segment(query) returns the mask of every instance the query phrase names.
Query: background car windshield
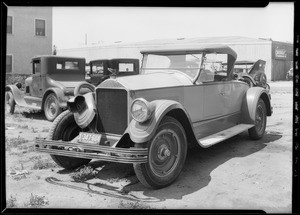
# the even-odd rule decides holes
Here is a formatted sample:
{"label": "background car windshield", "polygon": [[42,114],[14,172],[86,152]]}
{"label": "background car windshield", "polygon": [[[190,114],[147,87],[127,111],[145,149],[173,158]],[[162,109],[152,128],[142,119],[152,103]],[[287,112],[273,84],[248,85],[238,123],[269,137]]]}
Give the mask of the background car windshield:
{"label": "background car windshield", "polygon": [[181,72],[187,75],[193,79],[194,78],[195,78],[200,68],[202,56],[202,54],[197,54],[175,55],[160,55],[151,54],[144,56],[143,63],[143,73],[149,73],[165,71],[168,72]]}
{"label": "background car windshield", "polygon": [[73,61],[60,61],[62,62],[57,62],[56,65],[56,69],[59,70],[79,70],[79,62]]}

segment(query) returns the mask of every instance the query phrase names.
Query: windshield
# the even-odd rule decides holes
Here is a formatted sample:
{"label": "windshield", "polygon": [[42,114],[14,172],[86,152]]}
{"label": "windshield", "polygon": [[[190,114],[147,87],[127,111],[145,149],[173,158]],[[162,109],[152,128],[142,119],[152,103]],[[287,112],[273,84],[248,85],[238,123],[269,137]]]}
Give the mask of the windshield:
{"label": "windshield", "polygon": [[189,77],[189,78],[193,79],[196,77],[201,65],[202,57],[202,53],[200,54],[192,54],[170,55],[149,54],[145,54],[143,59],[142,66],[142,73],[146,74],[149,73],[160,72],[164,71],[169,72],[176,72],[183,73]]}

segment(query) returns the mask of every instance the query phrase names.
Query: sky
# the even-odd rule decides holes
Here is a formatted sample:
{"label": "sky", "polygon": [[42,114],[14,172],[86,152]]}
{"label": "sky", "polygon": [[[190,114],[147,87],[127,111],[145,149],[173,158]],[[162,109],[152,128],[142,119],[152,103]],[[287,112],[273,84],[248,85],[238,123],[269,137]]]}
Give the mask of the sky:
{"label": "sky", "polygon": [[272,38],[272,40],[287,42],[293,42],[294,8],[294,3],[290,2],[273,2],[264,8],[203,8],[199,7],[187,8],[133,7],[53,7],[53,43],[58,49],[76,48],[84,45],[87,40],[87,45],[97,44],[108,45],[120,41],[127,43],[157,39],[205,37],[234,36],[242,36],[254,38]]}

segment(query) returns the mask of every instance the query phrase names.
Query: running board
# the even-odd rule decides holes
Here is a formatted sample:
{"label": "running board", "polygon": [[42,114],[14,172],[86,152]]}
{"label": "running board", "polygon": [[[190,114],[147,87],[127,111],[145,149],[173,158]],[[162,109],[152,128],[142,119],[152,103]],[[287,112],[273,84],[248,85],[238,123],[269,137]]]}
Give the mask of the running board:
{"label": "running board", "polygon": [[198,140],[198,141],[201,146],[206,148],[218,143],[225,140],[230,138],[240,133],[253,127],[255,126],[252,124],[239,124],[237,125],[232,127],[228,129],[224,130],[212,135],[206,137]]}

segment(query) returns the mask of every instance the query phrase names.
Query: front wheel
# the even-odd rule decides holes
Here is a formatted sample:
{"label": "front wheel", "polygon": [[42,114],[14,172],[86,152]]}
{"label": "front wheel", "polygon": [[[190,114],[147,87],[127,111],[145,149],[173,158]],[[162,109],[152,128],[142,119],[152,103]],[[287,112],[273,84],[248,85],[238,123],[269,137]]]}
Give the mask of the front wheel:
{"label": "front wheel", "polygon": [[184,165],[186,157],[187,151],[187,143],[185,131],[181,124],[175,119],[166,115],[162,120],[157,129],[156,133],[153,138],[146,143],[148,150],[148,163],[134,164],[134,169],[138,179],[144,185],[148,187],[155,188],[160,188],[165,187],[172,183],[179,175]]}
{"label": "front wheel", "polygon": [[5,94],[5,113],[8,113],[13,114],[15,110],[15,106],[16,104],[14,98],[14,97],[11,91],[6,91]]}
{"label": "front wheel", "polygon": [[47,119],[47,120],[52,122],[62,111],[62,109],[59,105],[59,103],[57,98],[54,93],[50,93],[46,98],[44,104],[44,110],[45,116]]}
{"label": "front wheel", "polygon": [[261,99],[260,98],[257,104],[255,118],[255,126],[249,129],[248,132],[251,139],[257,140],[262,138],[265,132],[267,118],[266,117],[266,107],[264,101]]}
{"label": "front wheel", "polygon": [[[55,140],[70,141],[80,134],[78,133],[83,130],[76,124],[73,113],[72,113],[68,110],[66,110],[56,118],[49,133],[49,139],[51,140]],[[74,169],[78,167],[86,164],[90,162],[90,159],[87,159],[70,157],[55,155],[51,155],[52,159],[60,166],[66,169]],[[54,148],[56,147],[51,147]]]}

